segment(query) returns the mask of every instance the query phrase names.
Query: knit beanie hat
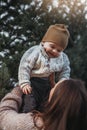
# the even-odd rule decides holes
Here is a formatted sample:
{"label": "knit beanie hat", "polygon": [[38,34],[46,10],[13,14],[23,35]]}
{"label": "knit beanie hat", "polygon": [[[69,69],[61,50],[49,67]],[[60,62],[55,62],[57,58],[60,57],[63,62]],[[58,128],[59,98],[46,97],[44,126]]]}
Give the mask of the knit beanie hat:
{"label": "knit beanie hat", "polygon": [[58,45],[59,46],[60,46],[64,49],[65,49],[68,43],[69,36],[70,36],[69,32],[67,28],[64,24],[54,24],[56,25],[51,25],[48,29],[44,36],[42,40],[42,42],[52,42]]}

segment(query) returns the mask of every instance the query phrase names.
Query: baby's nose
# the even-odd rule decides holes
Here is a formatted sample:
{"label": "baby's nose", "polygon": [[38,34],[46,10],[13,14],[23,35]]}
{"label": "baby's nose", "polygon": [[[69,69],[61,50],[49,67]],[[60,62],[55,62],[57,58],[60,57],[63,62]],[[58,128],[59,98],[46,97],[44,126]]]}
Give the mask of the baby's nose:
{"label": "baby's nose", "polygon": [[55,56],[59,56],[59,55],[58,51],[54,50],[53,52]]}

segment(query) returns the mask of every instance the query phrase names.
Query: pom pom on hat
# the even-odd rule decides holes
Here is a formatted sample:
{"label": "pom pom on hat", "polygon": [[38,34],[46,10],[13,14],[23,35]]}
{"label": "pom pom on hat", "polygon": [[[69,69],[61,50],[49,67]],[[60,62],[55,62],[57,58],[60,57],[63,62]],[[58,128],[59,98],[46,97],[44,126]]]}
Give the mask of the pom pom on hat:
{"label": "pom pom on hat", "polygon": [[51,25],[48,29],[44,36],[42,40],[42,42],[52,42],[58,45],[59,46],[60,46],[64,49],[65,49],[68,43],[69,36],[70,36],[69,32],[67,28],[64,24],[54,24],[56,25]]}

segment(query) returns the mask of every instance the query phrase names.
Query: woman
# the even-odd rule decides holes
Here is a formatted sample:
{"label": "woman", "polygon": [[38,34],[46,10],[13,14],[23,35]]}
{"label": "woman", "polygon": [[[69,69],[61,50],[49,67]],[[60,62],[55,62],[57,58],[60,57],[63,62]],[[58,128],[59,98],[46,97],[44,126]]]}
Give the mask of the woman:
{"label": "woman", "polygon": [[0,130],[87,130],[87,93],[84,85],[82,81],[73,79],[68,79],[70,80],[65,80],[55,85],[54,89],[53,87],[52,89],[49,96],[49,99],[46,106],[44,113],[35,112],[23,113],[19,113],[19,110],[21,106],[22,100],[22,93],[19,87],[14,88],[14,89],[3,98],[0,105]]}

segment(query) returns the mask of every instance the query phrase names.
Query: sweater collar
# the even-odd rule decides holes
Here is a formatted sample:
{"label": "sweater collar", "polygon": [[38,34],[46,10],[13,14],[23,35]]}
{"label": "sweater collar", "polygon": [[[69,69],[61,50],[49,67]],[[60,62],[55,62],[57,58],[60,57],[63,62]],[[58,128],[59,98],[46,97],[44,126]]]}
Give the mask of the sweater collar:
{"label": "sweater collar", "polygon": [[40,49],[42,54],[45,58],[50,59],[50,58],[45,51],[44,47],[43,46],[41,42],[40,44]]}

